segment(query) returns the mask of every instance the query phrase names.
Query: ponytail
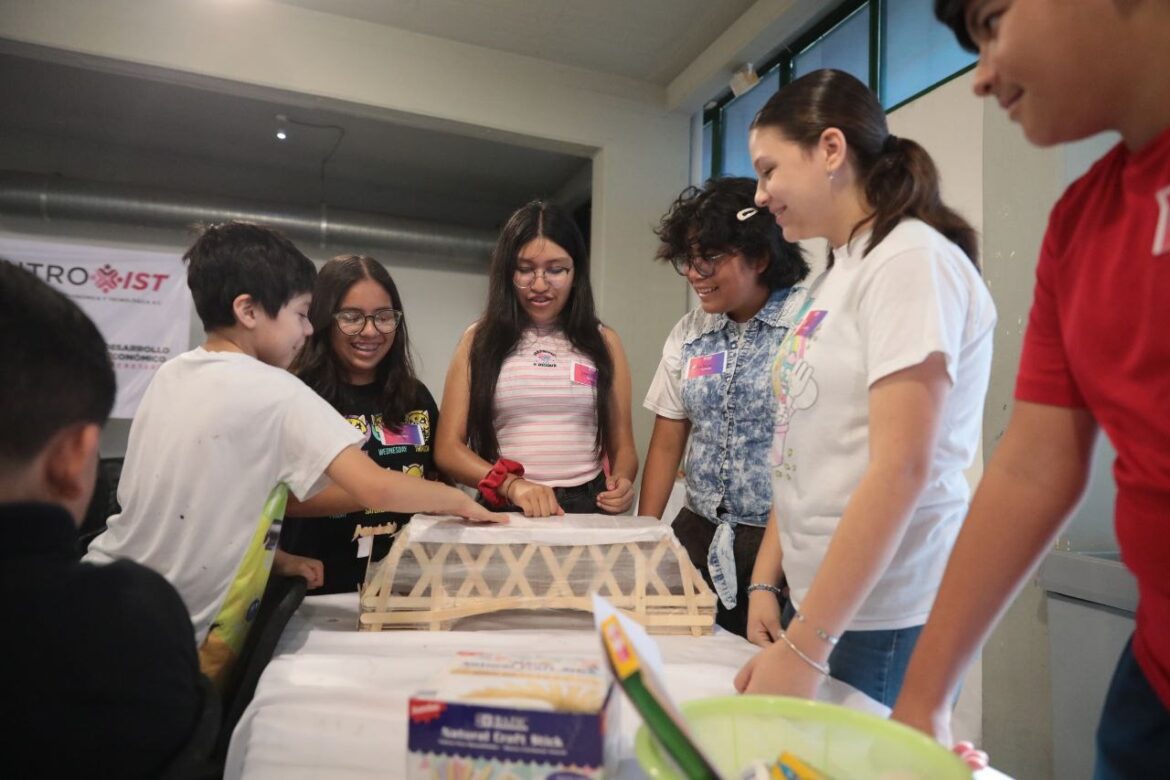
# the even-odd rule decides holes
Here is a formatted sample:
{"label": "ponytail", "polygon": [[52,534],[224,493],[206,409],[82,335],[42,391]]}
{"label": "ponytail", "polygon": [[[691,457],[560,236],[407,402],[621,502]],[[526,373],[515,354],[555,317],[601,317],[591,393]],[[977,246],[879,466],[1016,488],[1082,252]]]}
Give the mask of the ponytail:
{"label": "ponytail", "polygon": [[874,209],[872,220],[872,233],[865,249],[867,254],[905,217],[915,218],[929,225],[959,247],[978,268],[978,243],[975,230],[963,217],[943,203],[940,194],[940,178],[936,167],[928,152],[915,141],[887,134],[883,148],[864,177],[863,187],[867,201]]}
{"label": "ponytail", "polygon": [[836,127],[844,135],[866,199],[873,212],[853,229],[854,234],[866,224],[871,224],[872,234],[864,250],[866,255],[905,218],[916,218],[929,225],[958,246],[978,268],[978,248],[975,230],[963,217],[941,201],[938,170],[926,150],[912,140],[896,137],[889,133],[885,113],[873,92],[855,77],[841,70],[823,69],[808,74],[788,84],[771,97],[753,120],[752,128],[775,127],[787,139],[807,149],[816,146],[825,130]]}

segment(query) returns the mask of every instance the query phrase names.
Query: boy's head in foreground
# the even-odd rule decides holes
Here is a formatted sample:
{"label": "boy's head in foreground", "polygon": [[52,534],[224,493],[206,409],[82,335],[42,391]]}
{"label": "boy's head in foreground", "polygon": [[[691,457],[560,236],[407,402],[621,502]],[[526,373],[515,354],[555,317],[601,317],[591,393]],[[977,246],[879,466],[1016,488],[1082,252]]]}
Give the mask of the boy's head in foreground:
{"label": "boy's head in foreground", "polygon": [[63,505],[80,524],[93,491],[99,454],[100,431],[113,406],[117,384],[105,341],[94,324],[71,300],[13,263],[0,259],[0,350],[6,365],[4,382],[0,382],[0,499],[1,503],[25,501]]}
{"label": "boy's head in foreground", "polygon": [[974,90],[980,97],[993,97],[1033,144],[1047,146],[1078,140],[1106,130],[1118,130],[1131,147],[1139,147],[1165,127],[1167,113],[1158,114],[1156,82],[1165,78],[1166,42],[1170,21],[1170,4],[1162,0],[935,0],[935,16],[952,30],[963,47],[980,55],[974,74]]}
{"label": "boy's head in foreground", "polygon": [[197,312],[208,335],[208,348],[224,348],[230,345],[270,365],[287,368],[312,332],[308,312],[317,272],[313,263],[286,238],[275,231],[259,225],[234,221],[207,227],[183,257],[188,266],[188,282]]}

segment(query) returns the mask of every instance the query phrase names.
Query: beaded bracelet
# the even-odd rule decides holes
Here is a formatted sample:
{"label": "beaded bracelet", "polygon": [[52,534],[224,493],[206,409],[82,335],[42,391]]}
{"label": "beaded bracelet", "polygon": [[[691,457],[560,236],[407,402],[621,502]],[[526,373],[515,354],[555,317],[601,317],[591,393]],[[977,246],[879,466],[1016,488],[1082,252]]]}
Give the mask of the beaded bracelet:
{"label": "beaded bracelet", "polygon": [[798,610],[794,610],[794,618],[800,622],[808,626],[816,635],[819,638],[832,646],[836,646],[841,636],[835,636],[828,633],[819,627],[813,625],[808,622],[803,614]]}
{"label": "beaded bracelet", "polygon": [[782,589],[774,585],[763,583],[753,583],[747,587],[746,592],[749,594],[755,591],[767,591],[773,593],[778,597],[783,598],[784,596]]}
{"label": "beaded bracelet", "polygon": [[789,638],[785,632],[781,630],[779,633],[779,637],[789,648],[799,658],[818,672],[826,677],[830,675],[830,669],[827,663],[822,664],[815,661],[798,648]]}

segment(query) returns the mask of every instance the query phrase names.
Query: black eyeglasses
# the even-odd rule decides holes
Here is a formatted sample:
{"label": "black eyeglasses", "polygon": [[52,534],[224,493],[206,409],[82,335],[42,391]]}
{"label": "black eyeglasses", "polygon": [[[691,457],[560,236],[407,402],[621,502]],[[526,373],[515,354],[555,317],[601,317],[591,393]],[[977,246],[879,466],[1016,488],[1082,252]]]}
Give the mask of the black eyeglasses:
{"label": "black eyeglasses", "polygon": [[708,278],[715,274],[718,267],[730,254],[729,252],[708,252],[695,254],[673,256],[670,261],[677,273],[685,277],[692,268],[701,278]]}
{"label": "black eyeglasses", "polygon": [[346,335],[357,335],[364,330],[367,322],[372,320],[377,331],[383,334],[389,334],[394,332],[403,316],[401,311],[390,308],[382,308],[368,315],[358,309],[343,309],[334,313],[333,317],[340,331]]}

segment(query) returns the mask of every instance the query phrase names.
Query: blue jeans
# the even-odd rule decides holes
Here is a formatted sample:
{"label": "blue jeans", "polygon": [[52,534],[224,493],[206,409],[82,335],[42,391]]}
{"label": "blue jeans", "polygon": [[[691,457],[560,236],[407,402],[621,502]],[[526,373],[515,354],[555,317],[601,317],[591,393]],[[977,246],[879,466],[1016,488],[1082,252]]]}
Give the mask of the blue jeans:
{"label": "blue jeans", "polygon": [[1093,780],[1142,780],[1167,777],[1170,773],[1170,712],[1154,691],[1132,655],[1132,636],[1120,657],[1105,700],[1097,733],[1097,755]]}
{"label": "blue jeans", "polygon": [[[860,631],[846,631],[841,637],[828,659],[832,677],[848,684],[887,706],[892,707],[900,691],[908,664],[923,626],[915,626],[903,629]],[[782,625],[785,629],[794,615],[794,610],[790,602],[782,613]]]}

